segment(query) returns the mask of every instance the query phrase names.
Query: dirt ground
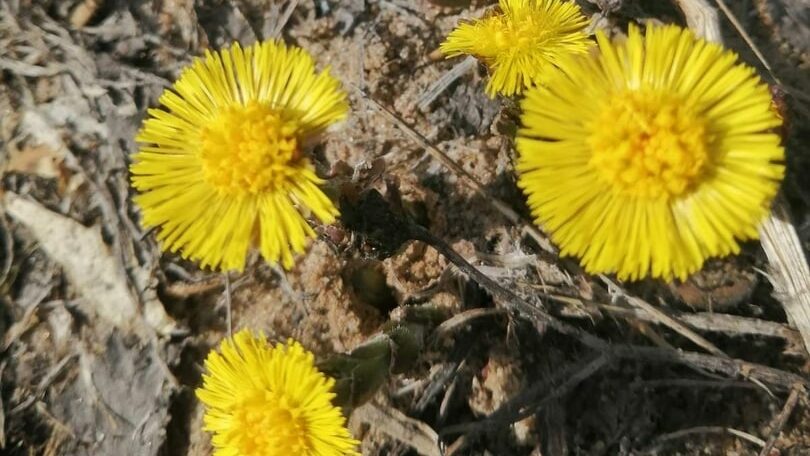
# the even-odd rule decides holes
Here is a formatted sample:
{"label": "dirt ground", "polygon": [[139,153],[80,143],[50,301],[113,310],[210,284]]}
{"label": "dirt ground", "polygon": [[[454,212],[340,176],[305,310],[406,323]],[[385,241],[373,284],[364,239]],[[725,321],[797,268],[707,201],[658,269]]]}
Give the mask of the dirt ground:
{"label": "dirt ground", "polygon": [[[262,330],[275,340],[294,337],[320,356],[350,351],[414,308],[429,307],[445,320],[428,328],[423,352],[407,372],[392,374],[371,401],[353,412],[350,424],[366,455],[599,455],[674,454],[749,455],[774,445],[768,454],[810,455],[809,358],[799,333],[791,327],[769,280],[769,266],[758,242],[749,243],[739,256],[713,261],[688,282],[669,285],[654,281],[615,285],[582,272],[574,260],[556,257],[547,241],[521,228],[528,215],[513,169],[516,110],[513,100],[489,99],[484,93],[486,69],[472,64],[431,100],[426,91],[464,59],[443,60],[436,49],[460,18],[478,17],[494,2],[449,0],[0,0],[0,350],[0,455],[210,455],[209,436],[201,431],[202,410],[194,395],[207,351],[227,335],[223,276],[161,251],[152,234],[141,229],[127,174],[135,134],[147,110],[187,63],[207,49],[277,37],[308,49],[321,67],[330,66],[350,94],[352,112],[313,152],[335,198],[349,186],[358,191],[378,189],[397,214],[428,230],[432,238],[381,248],[356,225],[371,226],[383,212],[358,215],[363,220],[319,228],[320,235],[289,273],[252,258],[246,272],[230,276],[234,327]],[[785,105],[788,175],[782,189],[806,253],[810,244],[810,127],[810,7],[806,0],[747,0],[725,2],[766,58],[778,85],[724,15],[719,16],[725,42],[761,72]],[[593,0],[578,2],[599,26],[619,31],[632,21],[685,22],[677,1]],[[522,300],[563,322],[568,332],[541,317],[506,311],[503,295],[465,266],[464,260]],[[485,197],[437,156],[442,153],[484,187]],[[493,206],[494,197],[506,203],[516,220]],[[597,351],[587,337],[609,342],[611,349]]]}

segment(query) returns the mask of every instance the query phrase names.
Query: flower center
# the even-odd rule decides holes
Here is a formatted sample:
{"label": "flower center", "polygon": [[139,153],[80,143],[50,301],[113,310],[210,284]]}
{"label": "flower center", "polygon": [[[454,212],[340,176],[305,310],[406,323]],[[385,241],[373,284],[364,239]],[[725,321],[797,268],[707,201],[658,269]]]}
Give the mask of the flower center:
{"label": "flower center", "polygon": [[531,30],[531,23],[528,21],[517,24],[511,23],[506,24],[502,29],[496,31],[494,35],[494,44],[499,53],[512,50],[517,47],[522,48],[526,47],[532,43],[537,33]]}
{"label": "flower center", "polygon": [[307,438],[309,430],[300,408],[289,402],[285,396],[269,391],[259,391],[247,398],[233,411],[235,435],[237,439],[236,445],[242,455],[271,456],[280,455],[298,455],[309,454],[311,448]]}
{"label": "flower center", "polygon": [[241,196],[273,191],[280,187],[295,170],[290,166],[301,157],[297,134],[300,125],[295,121],[286,119],[282,112],[254,101],[245,106],[230,107],[223,110],[201,130],[201,145],[200,152],[204,178],[222,194]]}
{"label": "flower center", "polygon": [[535,14],[512,20],[505,18],[501,18],[493,28],[491,47],[486,57],[494,57],[500,54],[507,53],[519,53],[539,47],[546,39],[549,34],[549,25],[547,20]]}
{"label": "flower center", "polygon": [[681,195],[693,189],[700,177],[711,165],[711,143],[706,122],[694,107],[671,95],[648,90],[639,90],[620,93],[613,97],[595,120],[588,142],[592,150],[590,164],[598,170],[601,177],[621,193],[652,199],[667,199]]}

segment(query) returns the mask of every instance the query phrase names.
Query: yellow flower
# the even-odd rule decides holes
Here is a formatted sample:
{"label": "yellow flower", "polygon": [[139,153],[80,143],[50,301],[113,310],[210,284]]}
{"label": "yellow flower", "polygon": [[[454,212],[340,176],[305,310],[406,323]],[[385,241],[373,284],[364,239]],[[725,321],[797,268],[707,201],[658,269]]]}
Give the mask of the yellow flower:
{"label": "yellow flower", "polygon": [[263,335],[255,335],[246,329],[221,342],[220,353],[212,351],[204,363],[209,374],[203,376],[203,386],[196,391],[197,396],[206,407],[204,418],[204,429],[213,433],[212,442],[217,456],[328,456],[355,455],[358,442],[351,437],[340,409],[332,404],[334,379],[327,377],[315,368],[313,355],[293,340],[270,347]]}
{"label": "yellow flower", "polygon": [[675,26],[648,27],[645,37],[633,26],[625,43],[612,43],[601,33],[596,34],[600,52],[591,56],[574,58],[543,87],[528,92],[523,103],[522,125],[517,141],[519,181],[537,223],[545,227],[564,254],[580,256],[587,272],[617,272],[620,279],[638,279],[647,276],[683,279],[700,268],[706,258],[739,252],[738,240],[757,238],[757,226],[766,215],[783,173],[783,152],[779,136],[771,130],[782,123],[771,108],[768,88],[750,67],[738,62],[734,53],[695,37],[693,33]]}
{"label": "yellow flower", "polygon": [[449,57],[467,54],[475,55],[490,67],[491,75],[485,91],[493,98],[497,92],[507,96],[521,93],[527,87],[543,83],[547,75],[558,63],[561,57],[567,54],[581,54],[586,52],[591,43],[584,30],[589,22],[581,13],[577,4],[572,1],[554,0],[499,0],[500,12],[481,19],[459,25],[440,46],[440,50]]}
{"label": "yellow flower", "polygon": [[312,57],[300,48],[288,47],[280,42],[268,41],[242,49],[237,42],[229,49],[218,52],[207,51],[203,59],[197,59],[184,71],[171,90],[165,90],[159,101],[166,109],[151,109],[136,139],[141,145],[130,168],[133,186],[142,193],[133,199],[142,209],[144,227],[161,227],[157,236],[169,251],[180,251],[184,257],[199,260],[204,267],[227,270],[243,270],[248,249],[256,246],[267,261],[280,262],[289,269],[293,263],[293,254],[301,252],[315,233],[305,218],[312,215],[323,223],[331,223],[339,212],[321,190],[313,165],[303,152],[306,143],[329,125],[345,117],[348,106],[339,82],[326,71],[316,75]]}

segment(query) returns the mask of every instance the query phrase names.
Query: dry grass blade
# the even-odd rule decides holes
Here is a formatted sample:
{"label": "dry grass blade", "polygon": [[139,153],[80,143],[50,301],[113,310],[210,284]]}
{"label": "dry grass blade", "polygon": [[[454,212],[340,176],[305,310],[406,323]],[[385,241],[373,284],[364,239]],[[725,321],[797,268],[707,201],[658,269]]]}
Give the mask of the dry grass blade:
{"label": "dry grass blade", "polygon": [[726,380],[702,380],[687,378],[682,379],[645,380],[631,383],[631,388],[638,389],[649,389],[662,388],[666,389],[677,388],[686,388],[690,389],[695,388],[720,389],[734,388],[749,389],[755,389],[759,387],[749,382]]}
{"label": "dry grass blade", "polygon": [[778,83],[782,84],[778,77],[773,73],[772,67],[758,47],[739,21],[727,5],[724,0],[715,0],[715,1],[726,17],[731,23],[768,72],[771,77]]}
{"label": "dry grass blade", "polygon": [[723,332],[732,335],[756,335],[781,338],[791,345],[801,345],[801,336],[797,331],[785,325],[770,321],[753,318],[742,317],[734,315],[710,312],[702,313],[685,313],[678,316],[683,322],[697,329],[714,332]]}
{"label": "dry grass blade", "polygon": [[[700,312],[694,313],[680,312],[676,313],[670,312],[671,316],[681,322],[697,330],[710,332],[723,333],[733,336],[756,335],[784,339],[788,344],[785,351],[794,352],[798,349],[802,351],[803,341],[798,331],[784,324],[766,320],[714,312]],[[580,309],[586,308],[591,309],[595,312],[607,312],[614,316],[619,317],[657,323],[662,322],[641,308],[632,308],[592,301],[586,301],[568,296],[553,294],[545,294],[547,298],[563,305],[563,315],[580,318],[592,316],[587,312],[583,314]]]}
{"label": "dry grass blade", "polygon": [[289,21],[294,11],[298,4],[298,0],[289,0],[285,8],[278,19],[275,23],[273,28],[271,32],[267,38],[274,39],[281,37],[282,32],[284,28]]}
{"label": "dry grass blade", "polygon": [[[665,350],[654,348],[624,345],[613,345],[611,354],[615,357],[663,363],[678,363],[697,368],[701,370],[719,373],[731,378],[742,378],[753,382],[761,387],[765,384],[787,391],[799,384],[805,387],[810,387],[810,380],[793,373],[762,365],[735,359],[724,358],[706,354],[679,350]],[[764,388],[768,394],[773,395],[768,389]]]}
{"label": "dry grass blade", "polygon": [[462,76],[476,67],[477,61],[476,57],[469,56],[455,65],[426,89],[417,101],[417,106],[419,110],[424,112],[428,110],[431,103],[445,90],[455,81]]}

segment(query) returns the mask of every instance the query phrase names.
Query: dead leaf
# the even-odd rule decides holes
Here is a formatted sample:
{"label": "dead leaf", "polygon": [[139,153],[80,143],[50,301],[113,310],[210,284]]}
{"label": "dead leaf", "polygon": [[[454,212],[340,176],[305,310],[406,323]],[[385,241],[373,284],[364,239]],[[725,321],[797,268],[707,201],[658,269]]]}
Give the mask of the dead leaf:
{"label": "dead leaf", "polygon": [[4,199],[7,213],[26,226],[34,235],[45,252],[63,268],[70,282],[91,310],[114,325],[120,327],[127,327],[138,315],[138,303],[129,291],[125,274],[120,264],[103,240],[98,228],[87,228],[71,219],[51,211],[37,203],[8,192]]}
{"label": "dead leaf", "polygon": [[50,398],[48,408],[55,418],[66,425],[76,437],[59,445],[59,450],[53,454],[79,454],[155,456],[165,453],[166,428],[169,421],[169,408],[172,395],[175,391],[175,379],[171,377],[160,355],[161,350],[155,342],[147,342],[131,338],[114,330],[99,344],[79,344],[78,349],[78,375],[67,377],[71,380],[59,386],[60,393]]}

